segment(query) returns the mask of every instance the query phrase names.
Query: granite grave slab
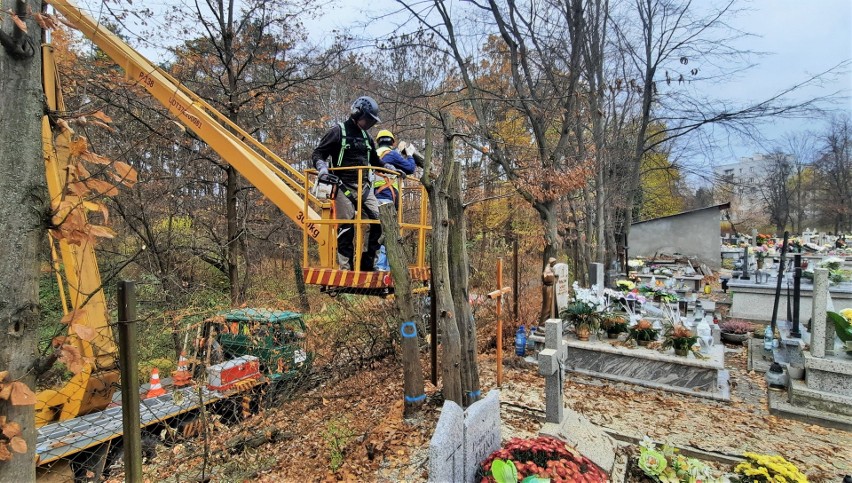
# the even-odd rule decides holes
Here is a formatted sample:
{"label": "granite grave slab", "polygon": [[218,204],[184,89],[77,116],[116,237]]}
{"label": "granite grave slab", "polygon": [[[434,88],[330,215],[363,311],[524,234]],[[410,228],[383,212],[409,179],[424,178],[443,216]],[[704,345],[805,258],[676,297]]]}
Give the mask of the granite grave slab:
{"label": "granite grave slab", "polygon": [[565,369],[582,374],[713,399],[720,400],[730,400],[728,372],[724,367],[724,346],[716,345],[710,348],[706,360],[694,358],[691,353],[687,358],[639,347],[634,349],[612,345],[601,341],[585,341],[567,340],[568,349]]}
{"label": "granite grave slab", "polygon": [[493,389],[481,400],[474,403],[465,410],[452,401],[446,401],[443,408],[429,446],[429,476],[428,481],[437,483],[454,482],[473,483],[478,465],[501,445],[499,391]]}

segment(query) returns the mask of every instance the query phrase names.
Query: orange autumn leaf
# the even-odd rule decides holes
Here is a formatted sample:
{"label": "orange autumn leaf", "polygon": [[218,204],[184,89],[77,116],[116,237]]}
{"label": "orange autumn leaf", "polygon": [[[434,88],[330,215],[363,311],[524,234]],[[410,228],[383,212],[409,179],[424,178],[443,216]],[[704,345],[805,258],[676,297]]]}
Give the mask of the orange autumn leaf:
{"label": "orange autumn leaf", "polygon": [[12,454],[5,443],[0,443],[0,461],[9,461],[11,460],[13,455]]}
{"label": "orange autumn leaf", "polygon": [[75,195],[81,198],[86,197],[90,191],[91,191],[89,187],[85,185],[83,181],[76,181],[68,183],[67,187],[71,194]]}
{"label": "orange autumn leaf", "polygon": [[12,388],[11,383],[7,383],[9,384],[0,384],[0,400],[8,400],[11,396],[11,392]]}
{"label": "orange autumn leaf", "polygon": [[96,164],[105,165],[109,165],[112,161],[107,158],[92,152],[87,151],[80,154],[80,157],[85,160]]}
{"label": "orange autumn leaf", "polygon": [[53,17],[49,14],[35,13],[34,17],[36,21],[41,28],[45,30],[51,30],[55,29],[58,25]]}
{"label": "orange autumn leaf", "polygon": [[12,450],[13,451],[20,454],[23,454],[27,452],[27,445],[25,440],[20,437],[16,436],[11,439],[9,444]]}
{"label": "orange autumn leaf", "polygon": [[118,193],[118,189],[112,184],[102,180],[94,179],[89,179],[85,181],[86,186],[90,188],[97,193],[106,196],[116,196]]}
{"label": "orange autumn leaf", "polygon": [[97,225],[89,225],[89,234],[95,237],[113,239],[117,234],[111,229],[105,226]]}
{"label": "orange autumn leaf", "polygon": [[105,123],[95,120],[93,120],[88,122],[88,124],[100,127],[112,133],[116,132],[116,130],[111,126]]}
{"label": "orange autumn leaf", "polygon": [[3,435],[10,439],[21,434],[21,427],[19,423],[15,422],[9,422],[2,425],[2,431]]}
{"label": "orange autumn leaf", "polygon": [[103,221],[104,223],[108,223],[109,217],[109,212],[107,206],[101,203],[100,207],[100,211],[103,217]]}
{"label": "orange autumn leaf", "polygon": [[79,308],[73,310],[67,314],[59,321],[63,324],[73,324],[80,320],[84,317],[86,312],[86,308]]}
{"label": "orange autumn leaf", "polygon": [[127,163],[117,161],[112,165],[115,172],[114,178],[118,181],[131,188],[137,181],[137,171]]}
{"label": "orange autumn leaf", "polygon": [[58,360],[66,365],[71,372],[78,375],[82,370],[84,366],[84,361],[79,349],[77,347],[69,345],[63,345],[60,350],[60,355]]}
{"label": "orange autumn leaf", "polygon": [[15,381],[11,383],[12,389],[11,394],[9,399],[12,405],[20,406],[23,405],[31,405],[35,404],[36,400],[35,394],[33,392],[26,384],[20,381]]}
{"label": "orange autumn leaf", "polygon": [[94,328],[81,324],[72,324],[71,327],[72,331],[81,339],[87,341],[91,341],[95,338],[96,332]]}
{"label": "orange autumn leaf", "polygon": [[68,170],[69,174],[75,174],[77,179],[83,179],[91,177],[91,175],[87,169],[82,165],[84,164],[77,162],[79,163],[69,164],[66,169]]}
{"label": "orange autumn leaf", "polygon": [[15,24],[22,32],[27,33],[28,33],[28,30],[26,25],[11,9],[7,11],[11,16],[12,19]]}
{"label": "orange autumn leaf", "polygon": [[107,115],[101,111],[96,111],[95,113],[91,114],[91,116],[96,118],[105,123],[111,123],[112,119]]}
{"label": "orange autumn leaf", "polygon": [[[8,371],[0,371],[0,383],[4,382],[7,377],[8,377],[9,373]],[[2,424],[1,422],[0,424]]]}

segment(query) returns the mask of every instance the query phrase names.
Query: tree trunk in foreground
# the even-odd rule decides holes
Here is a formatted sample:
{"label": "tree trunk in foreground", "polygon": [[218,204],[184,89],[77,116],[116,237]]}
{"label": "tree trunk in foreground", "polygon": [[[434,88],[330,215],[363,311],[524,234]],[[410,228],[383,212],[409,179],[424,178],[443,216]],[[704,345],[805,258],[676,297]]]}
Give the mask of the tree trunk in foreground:
{"label": "tree trunk in foreground", "polygon": [[[38,26],[26,15],[27,3],[2,0],[3,11],[17,11],[20,18],[28,19],[29,38],[14,27],[9,15],[3,15],[0,30],[4,46],[0,51],[0,159],[0,371],[9,371],[7,381],[21,381],[34,388],[34,373],[31,369],[36,357],[39,314],[38,303],[39,247],[44,238],[42,218],[46,196],[44,166],[41,143],[41,125],[43,110],[43,97]],[[0,481],[29,482],[35,479],[34,455],[36,434],[33,405],[15,406],[6,401],[0,401],[0,416],[20,425],[28,448],[25,454],[14,453],[10,462],[0,462]],[[13,59],[7,46],[10,41],[21,49]],[[40,1],[28,6],[35,12],[40,11]]]}

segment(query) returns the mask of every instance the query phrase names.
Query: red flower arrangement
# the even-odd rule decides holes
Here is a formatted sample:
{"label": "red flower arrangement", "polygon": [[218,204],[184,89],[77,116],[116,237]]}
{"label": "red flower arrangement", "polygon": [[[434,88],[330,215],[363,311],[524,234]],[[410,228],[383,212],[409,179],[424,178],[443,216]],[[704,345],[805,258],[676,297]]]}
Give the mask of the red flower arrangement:
{"label": "red flower arrangement", "polygon": [[769,234],[756,234],[756,243],[759,247],[761,245],[774,246],[775,242],[773,235]]}
{"label": "red flower arrangement", "polygon": [[508,460],[513,462],[517,471],[519,481],[527,476],[534,475],[551,479],[553,483],[564,482],[583,482],[594,483],[607,481],[607,474],[587,458],[562,441],[551,437],[542,436],[532,439],[513,438],[506,443],[504,447],[491,454],[481,465],[477,473],[481,478],[481,482],[494,483],[494,479],[491,475],[491,465],[495,459]]}

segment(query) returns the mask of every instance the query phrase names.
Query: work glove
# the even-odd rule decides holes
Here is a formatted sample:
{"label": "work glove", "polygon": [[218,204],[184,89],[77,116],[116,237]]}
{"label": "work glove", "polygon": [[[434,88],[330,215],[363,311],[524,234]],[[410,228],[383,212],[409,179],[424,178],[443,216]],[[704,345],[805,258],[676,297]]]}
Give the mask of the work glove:
{"label": "work glove", "polygon": [[404,141],[400,141],[397,145],[397,150],[402,154],[408,145],[408,143]]}
{"label": "work glove", "polygon": [[329,173],[328,166],[325,161],[316,161],[316,167],[318,171],[318,180],[324,180],[328,177]]}
{"label": "work glove", "polygon": [[393,173],[388,173],[394,175],[402,179],[406,177],[405,173],[400,170],[395,166],[389,163],[383,164],[383,168],[388,170],[392,172]]}
{"label": "work glove", "polygon": [[403,152],[406,156],[411,157],[418,153],[417,152],[416,147],[412,144],[408,144]]}

